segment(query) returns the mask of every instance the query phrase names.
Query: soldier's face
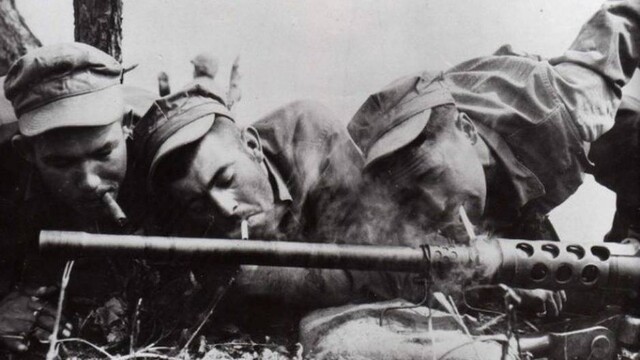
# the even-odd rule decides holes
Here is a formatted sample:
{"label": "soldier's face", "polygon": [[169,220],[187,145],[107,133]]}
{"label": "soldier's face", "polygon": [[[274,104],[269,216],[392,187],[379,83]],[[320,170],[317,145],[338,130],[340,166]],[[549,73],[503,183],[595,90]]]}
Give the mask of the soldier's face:
{"label": "soldier's face", "polygon": [[109,125],[96,127],[63,128],[47,132],[32,140],[32,151],[33,161],[40,174],[44,184],[52,195],[78,212],[81,216],[93,219],[101,218],[107,214],[101,199],[106,192],[111,192],[115,199],[126,173],[127,163],[127,153],[125,137],[121,124],[117,121]]}
{"label": "soldier's face", "polygon": [[466,119],[459,119],[455,121],[448,121],[435,131],[429,132],[423,143],[413,151],[408,154],[409,159],[404,159],[398,166],[410,166],[411,170],[394,182],[395,190],[401,204],[408,206],[412,210],[425,214],[433,221],[435,226],[444,226],[457,220],[459,209],[462,205],[472,218],[478,218],[482,213],[484,208],[486,192],[486,185],[483,167],[479,157],[473,145],[472,137],[477,135],[469,134],[468,124],[460,123]]}
{"label": "soldier's face", "polygon": [[273,191],[263,164],[263,157],[259,139],[253,129],[244,131],[240,138],[227,129],[216,129],[208,132],[195,149],[195,155],[189,165],[185,176],[170,183],[169,188],[172,198],[181,203],[189,220],[202,235],[219,236],[230,238],[240,238],[240,223],[244,218],[248,221],[252,238],[268,237],[278,223],[278,219],[273,218],[274,198]]}

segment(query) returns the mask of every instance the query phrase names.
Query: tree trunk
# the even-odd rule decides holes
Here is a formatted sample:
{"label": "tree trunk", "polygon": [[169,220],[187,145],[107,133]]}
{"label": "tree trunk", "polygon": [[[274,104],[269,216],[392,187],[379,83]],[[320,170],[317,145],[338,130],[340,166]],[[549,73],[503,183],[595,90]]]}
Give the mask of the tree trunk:
{"label": "tree trunk", "polygon": [[122,61],[121,54],[122,28],[122,0],[74,0],[75,36],[76,41],[91,45],[111,55],[119,61]]}
{"label": "tree trunk", "polygon": [[16,9],[14,0],[0,0],[0,75],[5,75],[12,63],[29,50],[41,46],[40,41],[34,35],[28,27],[22,17]]}

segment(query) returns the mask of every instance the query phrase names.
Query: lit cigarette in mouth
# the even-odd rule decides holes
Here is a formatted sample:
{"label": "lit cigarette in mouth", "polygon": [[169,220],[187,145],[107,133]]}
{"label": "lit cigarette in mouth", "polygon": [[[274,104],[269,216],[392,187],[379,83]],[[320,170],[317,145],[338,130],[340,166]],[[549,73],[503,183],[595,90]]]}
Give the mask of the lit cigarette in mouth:
{"label": "lit cigarette in mouth", "polygon": [[249,230],[248,221],[245,219],[244,218],[241,222],[240,227],[241,225],[241,239],[244,240],[248,240],[249,238]]}
{"label": "lit cigarette in mouth", "polygon": [[476,237],[474,229],[472,224],[467,215],[465,210],[463,206],[459,206],[459,215],[464,227],[466,232],[470,239],[475,239]]}
{"label": "lit cigarette in mouth", "polygon": [[106,192],[102,197],[102,201],[106,207],[113,220],[121,227],[125,225],[127,221],[127,217],[126,215],[110,193]]}

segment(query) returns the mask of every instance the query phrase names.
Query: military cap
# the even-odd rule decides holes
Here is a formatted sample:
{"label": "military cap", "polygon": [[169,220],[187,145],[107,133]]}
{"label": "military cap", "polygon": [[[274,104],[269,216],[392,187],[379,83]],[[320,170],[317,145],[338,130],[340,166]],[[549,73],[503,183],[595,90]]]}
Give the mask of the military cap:
{"label": "military cap", "polygon": [[91,46],[80,43],[63,43],[43,47],[32,50],[15,62],[9,70],[4,83],[5,95],[12,104],[17,117],[19,130],[24,136],[34,136],[56,128],[67,127],[107,125],[121,119],[125,111],[125,106],[120,85],[124,69],[119,62],[109,55]]}
{"label": "military cap", "polygon": [[183,146],[194,142],[205,136],[215,121],[216,116],[224,116],[233,121],[233,117],[225,104],[224,97],[199,84],[194,84],[193,86],[156,100],[136,125],[133,132],[136,164],[136,171],[150,182],[160,161],[170,153]]}
{"label": "military cap", "polygon": [[348,131],[353,139],[365,156],[365,171],[374,162],[394,152],[407,145],[417,138],[428,122],[433,107],[448,104],[454,104],[454,100],[440,76],[435,76],[427,72],[401,78],[391,83],[381,91],[370,96],[358,110],[348,125]]}

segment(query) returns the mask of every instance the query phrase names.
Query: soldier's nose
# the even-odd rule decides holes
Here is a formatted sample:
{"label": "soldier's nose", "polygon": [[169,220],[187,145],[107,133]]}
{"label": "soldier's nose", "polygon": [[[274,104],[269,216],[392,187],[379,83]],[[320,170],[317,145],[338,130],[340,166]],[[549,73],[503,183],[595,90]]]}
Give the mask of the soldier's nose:
{"label": "soldier's nose", "polygon": [[90,191],[97,191],[101,183],[100,177],[93,173],[89,172],[83,172],[79,174],[78,186],[81,190]]}
{"label": "soldier's nose", "polygon": [[436,217],[443,216],[447,209],[446,200],[433,195],[429,193],[423,193],[422,200],[425,207],[431,215]]}
{"label": "soldier's nose", "polygon": [[234,196],[230,192],[226,191],[211,191],[209,194],[210,198],[214,205],[219,211],[222,216],[227,217],[231,217],[236,215],[238,208],[238,204]]}

